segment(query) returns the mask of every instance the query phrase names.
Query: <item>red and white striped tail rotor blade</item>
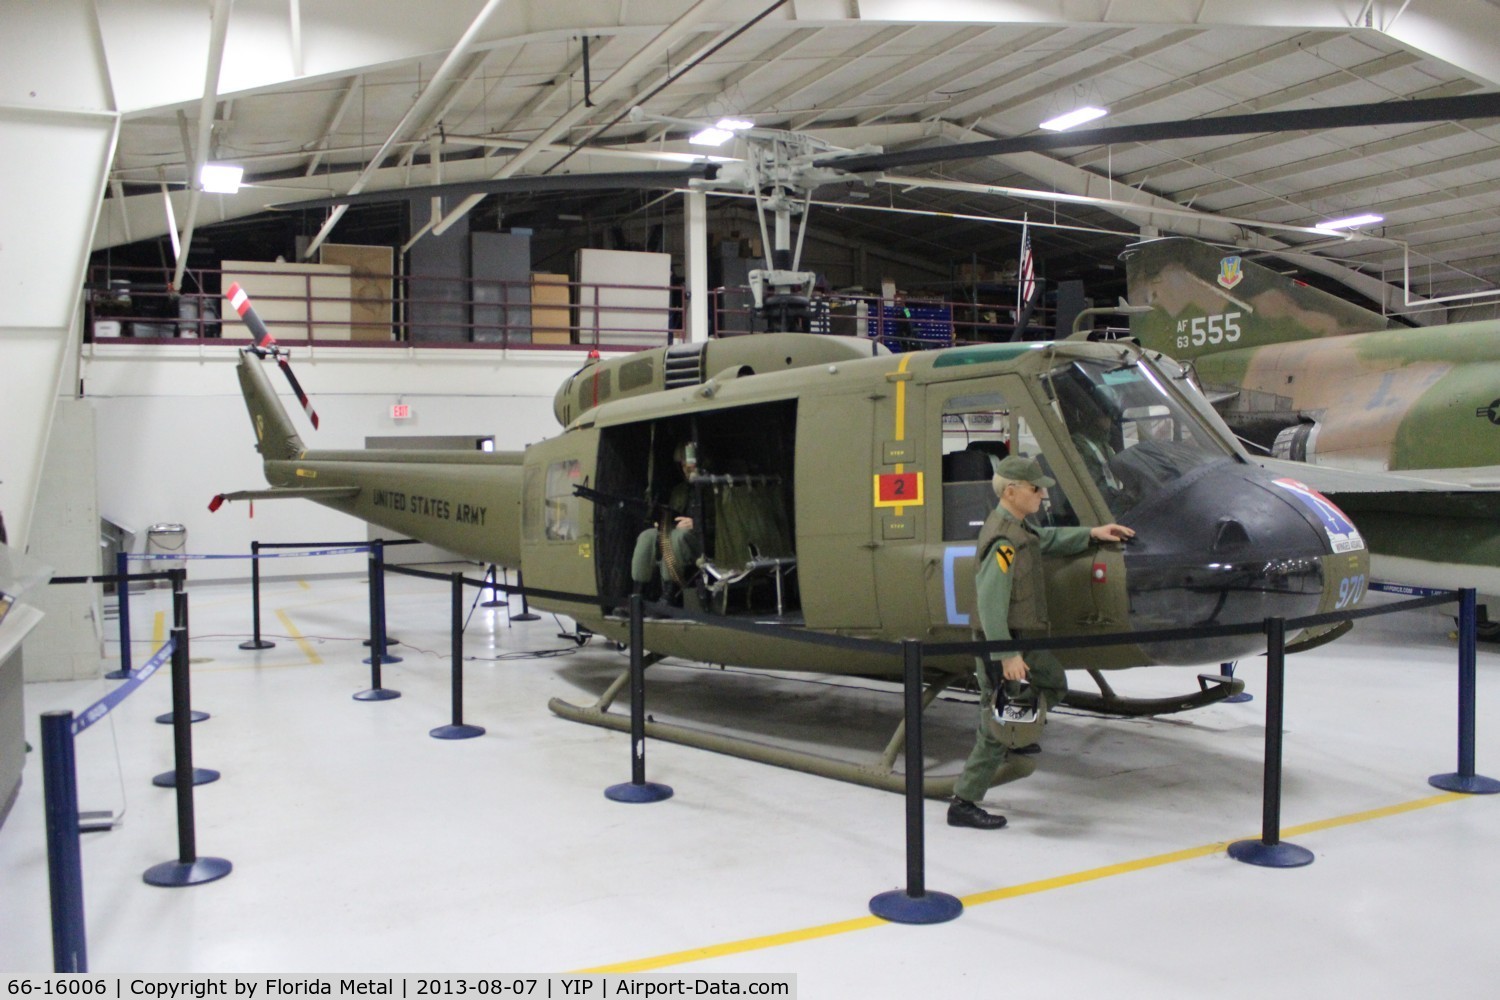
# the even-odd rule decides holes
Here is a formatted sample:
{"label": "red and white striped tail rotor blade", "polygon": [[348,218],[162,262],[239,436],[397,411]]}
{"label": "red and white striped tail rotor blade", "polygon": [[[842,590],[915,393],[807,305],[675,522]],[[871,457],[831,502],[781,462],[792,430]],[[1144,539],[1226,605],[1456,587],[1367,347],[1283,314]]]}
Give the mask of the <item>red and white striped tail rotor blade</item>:
{"label": "red and white striped tail rotor blade", "polygon": [[248,294],[236,283],[232,283],[226,292],[225,296],[255,337],[257,348],[267,349],[274,346],[276,341],[250,302]]}
{"label": "red and white striped tail rotor blade", "polygon": [[277,357],[279,366],[284,374],[307,415],[314,429],[319,428],[319,417],[313,408],[307,395],[296,378],[287,360],[283,357]]}

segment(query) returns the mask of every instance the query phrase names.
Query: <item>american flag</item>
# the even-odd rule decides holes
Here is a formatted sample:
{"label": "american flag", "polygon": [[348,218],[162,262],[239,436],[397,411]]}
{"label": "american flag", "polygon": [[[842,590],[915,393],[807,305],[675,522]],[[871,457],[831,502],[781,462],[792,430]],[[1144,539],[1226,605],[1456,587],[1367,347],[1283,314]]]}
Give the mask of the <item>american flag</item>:
{"label": "american flag", "polygon": [[1027,223],[1023,221],[1018,272],[1018,312],[1031,301],[1036,289],[1035,261],[1033,256]]}

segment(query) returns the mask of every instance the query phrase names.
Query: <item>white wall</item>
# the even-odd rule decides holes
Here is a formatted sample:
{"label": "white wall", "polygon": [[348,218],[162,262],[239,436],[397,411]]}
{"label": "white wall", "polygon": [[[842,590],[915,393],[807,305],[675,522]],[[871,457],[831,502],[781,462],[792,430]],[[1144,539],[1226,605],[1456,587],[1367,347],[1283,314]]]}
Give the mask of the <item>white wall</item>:
{"label": "white wall", "polygon": [[[236,347],[87,345],[81,367],[84,397],[96,411],[100,516],[137,531],[135,551],[143,550],[149,524],[172,523],[185,526],[191,554],[248,554],[250,541],[354,541],[366,538],[366,523],[303,499],[256,502],[252,519],[248,503],[228,504],[212,515],[206,507],[216,493],[266,487],[251,427],[235,375]],[[321,429],[314,432],[278,371],[269,373],[308,448],[363,448],[366,435],[493,435],[498,450],[517,450],[561,432],[552,413],[552,392],[585,361],[582,352],[536,352],[454,349],[350,349],[298,352],[291,364],[320,417]],[[264,575],[289,576],[363,571],[365,555],[271,560],[261,567]],[[190,579],[237,579],[250,575],[248,560],[193,560],[188,566]],[[390,417],[390,406],[399,400],[411,405],[412,419],[397,422]]]}

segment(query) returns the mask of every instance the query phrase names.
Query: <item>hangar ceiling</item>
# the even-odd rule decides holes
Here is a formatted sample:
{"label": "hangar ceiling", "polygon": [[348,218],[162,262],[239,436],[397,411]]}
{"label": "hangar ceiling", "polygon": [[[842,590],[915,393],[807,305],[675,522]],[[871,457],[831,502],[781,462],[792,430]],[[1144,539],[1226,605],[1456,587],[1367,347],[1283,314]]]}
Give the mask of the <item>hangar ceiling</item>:
{"label": "hangar ceiling", "polygon": [[[690,151],[685,127],[630,119],[635,105],[657,117],[709,121],[728,114],[850,148],[871,144],[890,150],[1035,133],[1040,121],[1088,103],[1110,110],[1101,126],[1472,94],[1492,89],[1500,48],[1500,7],[1492,0],[1225,3],[883,0],[706,0],[569,4],[467,0],[440,5],[328,0],[210,0],[179,30],[198,34],[208,84],[186,100],[125,111],[94,248],[159,236],[168,228],[161,190],[171,190],[178,229],[244,225],[271,202],[505,175],[672,168]],[[817,190],[811,225],[820,232],[945,266],[1014,257],[1023,213],[1045,276],[1061,279],[1105,271],[1142,229],[1199,236],[1249,249],[1289,248],[1316,256],[1297,259],[1400,312],[1406,273],[1417,297],[1471,296],[1500,289],[1500,118],[1096,146],[959,161],[901,172],[919,180],[960,182],[944,188],[903,183],[829,184]],[[642,211],[660,192],[504,198],[479,207],[511,221],[583,215],[600,222]],[[189,197],[187,180],[202,159],[244,164],[248,187],[232,196]],[[1304,232],[1320,221],[1369,212],[1385,217],[1355,239]],[[1036,196],[978,192],[974,184],[1036,191]],[[310,235],[321,230],[327,212],[301,217]],[[1444,302],[1448,310],[1488,301],[1481,296]],[[1417,321],[1441,320],[1446,309],[1426,307]],[[246,72],[247,50],[262,62]]]}

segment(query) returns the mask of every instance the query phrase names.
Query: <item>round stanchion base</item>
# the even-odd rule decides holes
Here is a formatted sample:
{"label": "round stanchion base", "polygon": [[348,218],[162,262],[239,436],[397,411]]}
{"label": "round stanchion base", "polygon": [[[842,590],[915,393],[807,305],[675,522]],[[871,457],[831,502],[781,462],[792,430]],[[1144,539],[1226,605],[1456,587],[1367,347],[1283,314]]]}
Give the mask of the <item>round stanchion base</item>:
{"label": "round stanchion base", "polygon": [[910,924],[933,924],[949,921],[959,916],[963,910],[963,904],[957,897],[941,892],[927,892],[920,896],[912,896],[905,890],[894,890],[876,895],[870,900],[869,907],[871,913],[887,921]]}
{"label": "round stanchion base", "polygon": [[[196,786],[206,784],[218,780],[221,776],[220,772],[212,769],[194,767],[192,773],[192,784]],[[158,787],[169,788],[175,788],[177,784],[176,770],[161,773],[153,777],[152,784]]]}
{"label": "round stanchion base", "polygon": [[[204,712],[197,710],[191,710],[189,716],[190,723],[196,723],[210,719],[209,713]],[[174,713],[168,712],[157,716],[154,721],[159,724],[171,725],[174,721]]]}
{"label": "round stanchion base", "polygon": [[383,688],[372,688],[355,693],[351,698],[361,701],[381,701],[395,699],[401,696],[399,691]]}
{"label": "round stanchion base", "polygon": [[479,607],[489,609],[504,607],[508,607],[509,602],[505,600],[494,599],[479,603]]}
{"label": "round stanchion base", "polygon": [[238,648],[242,650],[256,650],[274,648],[276,644],[273,642],[265,640],[248,640],[239,644]]}
{"label": "round stanchion base", "polygon": [[610,786],[604,791],[605,796],[613,801],[631,803],[645,803],[662,801],[673,796],[673,789],[669,786],[657,783],[647,782],[639,784],[629,782]]}
{"label": "round stanchion base", "polygon": [[1236,704],[1249,702],[1254,700],[1253,694],[1244,691],[1228,696],[1223,699],[1225,703]]}
{"label": "round stanchion base", "polygon": [[[400,641],[388,636],[385,638],[385,646],[387,647],[400,644]],[[368,648],[371,644],[369,639],[362,640],[362,645]]]}
{"label": "round stanchion base", "polygon": [[454,740],[473,738],[484,734],[486,730],[482,727],[468,724],[448,724],[430,730],[429,735],[435,739]]}
{"label": "round stanchion base", "polygon": [[116,680],[121,680],[131,678],[131,672],[122,669],[112,671],[108,672],[103,675],[103,679]]}
{"label": "round stanchion base", "polygon": [[214,857],[203,857],[189,863],[178,861],[164,862],[147,869],[142,878],[147,884],[164,887],[178,887],[200,884],[216,880],[230,873],[233,865],[228,860]]}
{"label": "round stanchion base", "polygon": [[1244,863],[1265,867],[1284,868],[1301,867],[1312,863],[1315,856],[1311,851],[1296,845],[1284,842],[1273,844],[1267,844],[1262,840],[1245,840],[1232,843],[1228,849],[1229,856]]}
{"label": "round stanchion base", "polygon": [[1432,775],[1428,780],[1430,785],[1443,790],[1468,794],[1494,794],[1500,791],[1500,781],[1480,775],[1462,775],[1458,773]]}
{"label": "round stanchion base", "polygon": [[[388,654],[382,654],[381,661],[382,665],[394,664],[403,662],[403,658]],[[362,662],[366,664],[372,664],[374,658],[365,658]]]}
{"label": "round stanchion base", "polygon": [[520,614],[510,615],[510,621],[517,622],[534,621],[542,619],[540,615],[529,611]]}

